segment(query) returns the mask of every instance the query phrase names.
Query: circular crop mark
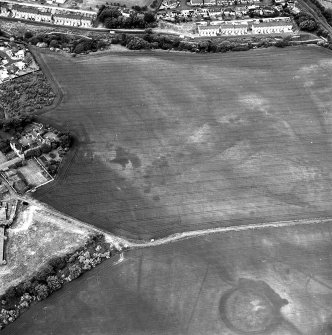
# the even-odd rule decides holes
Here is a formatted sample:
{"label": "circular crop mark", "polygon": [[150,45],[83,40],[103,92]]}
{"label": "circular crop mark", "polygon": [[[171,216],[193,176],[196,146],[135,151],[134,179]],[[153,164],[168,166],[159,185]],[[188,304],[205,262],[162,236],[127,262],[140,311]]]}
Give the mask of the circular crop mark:
{"label": "circular crop mark", "polygon": [[240,334],[267,334],[273,330],[278,324],[280,321],[280,307],[285,303],[269,286],[262,282],[244,281],[238,287],[228,292],[221,298],[220,305],[220,313],[222,319],[228,328]]}

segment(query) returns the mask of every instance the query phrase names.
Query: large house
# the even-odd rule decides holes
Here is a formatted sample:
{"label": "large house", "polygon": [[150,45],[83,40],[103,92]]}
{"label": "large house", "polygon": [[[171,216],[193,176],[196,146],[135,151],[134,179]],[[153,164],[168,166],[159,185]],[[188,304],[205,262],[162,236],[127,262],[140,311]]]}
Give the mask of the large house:
{"label": "large house", "polygon": [[292,31],[292,23],[289,21],[272,21],[268,22],[264,22],[254,23],[252,25],[252,33],[255,34],[264,34],[285,33],[291,33]]}

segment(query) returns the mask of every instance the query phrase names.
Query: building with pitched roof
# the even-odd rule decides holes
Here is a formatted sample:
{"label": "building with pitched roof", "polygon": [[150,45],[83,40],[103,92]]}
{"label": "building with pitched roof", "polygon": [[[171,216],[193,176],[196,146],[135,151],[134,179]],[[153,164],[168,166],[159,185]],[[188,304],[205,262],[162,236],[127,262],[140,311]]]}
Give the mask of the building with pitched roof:
{"label": "building with pitched roof", "polygon": [[271,21],[269,22],[265,22],[253,23],[251,27],[252,29],[252,33],[255,34],[265,34],[286,33],[291,33],[292,31],[292,22],[290,21]]}
{"label": "building with pitched roof", "polygon": [[208,25],[210,26],[200,26],[202,25],[198,26],[198,32],[200,36],[216,36],[218,35],[220,31],[219,26],[214,26]]}

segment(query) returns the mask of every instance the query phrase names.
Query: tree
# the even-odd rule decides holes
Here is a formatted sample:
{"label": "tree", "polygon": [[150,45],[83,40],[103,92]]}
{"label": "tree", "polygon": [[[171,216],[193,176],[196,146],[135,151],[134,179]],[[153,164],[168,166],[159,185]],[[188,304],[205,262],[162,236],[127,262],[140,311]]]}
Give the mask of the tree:
{"label": "tree", "polygon": [[137,50],[146,49],[150,48],[150,44],[146,41],[143,39],[138,37],[134,37],[128,42],[127,47],[128,49],[133,50]]}
{"label": "tree", "polygon": [[52,148],[51,145],[47,144],[48,143],[43,143],[40,147],[41,152],[44,153],[48,153],[50,152]]}
{"label": "tree", "polygon": [[152,23],[156,21],[155,15],[151,12],[146,12],[144,15],[144,21],[149,24],[150,23]]}
{"label": "tree", "polygon": [[80,266],[76,264],[75,264],[71,266],[69,266],[69,270],[70,276],[72,279],[76,279],[77,278],[82,274],[82,270]]}
{"label": "tree", "polygon": [[52,48],[58,48],[59,46],[59,44],[57,40],[55,39],[54,39],[50,41],[49,47]]}
{"label": "tree", "polygon": [[37,284],[35,287],[35,294],[38,300],[42,300],[48,297],[49,293],[50,293],[49,290],[48,286],[47,286],[43,284]]}
{"label": "tree", "polygon": [[49,276],[47,279],[47,284],[51,292],[53,292],[61,288],[61,284],[57,276]]}
{"label": "tree", "polygon": [[301,30],[312,31],[316,29],[317,29],[317,25],[316,21],[312,20],[305,20],[301,22],[300,21],[299,26]]}
{"label": "tree", "polygon": [[33,37],[33,33],[31,31],[27,31],[26,33],[25,31],[24,37],[25,39],[29,39]]}

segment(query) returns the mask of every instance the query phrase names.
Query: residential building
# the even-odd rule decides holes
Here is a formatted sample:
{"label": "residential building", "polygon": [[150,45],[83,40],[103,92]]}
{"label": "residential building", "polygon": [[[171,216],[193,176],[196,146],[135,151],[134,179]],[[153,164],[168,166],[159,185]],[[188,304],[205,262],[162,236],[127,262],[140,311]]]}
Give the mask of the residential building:
{"label": "residential building", "polygon": [[216,36],[218,35],[220,30],[219,27],[220,26],[214,26],[208,25],[210,26],[198,26],[198,32],[200,36]]}
{"label": "residential building", "polygon": [[252,25],[252,33],[255,34],[264,34],[285,33],[291,33],[292,31],[292,23],[289,21],[272,21],[268,22],[264,22],[254,23]]}
{"label": "residential building", "polygon": [[209,12],[210,17],[214,17],[221,16],[223,13],[223,11],[221,7],[213,7],[215,8],[211,8],[210,7]]}
{"label": "residential building", "polygon": [[202,6],[204,4],[203,0],[190,0],[190,4],[193,6]]}
{"label": "residential building", "polygon": [[54,23],[58,25],[75,26],[80,26],[81,22],[81,18],[79,15],[71,14],[56,14],[53,16],[54,22]]}
{"label": "residential building", "polygon": [[14,8],[14,5],[13,7],[13,13],[15,17],[15,18],[29,20],[38,20],[38,9],[34,7],[25,7],[19,6]]}
{"label": "residential building", "polygon": [[223,35],[244,35],[248,33],[248,24],[241,23],[243,24],[222,24],[220,27],[220,34]]}
{"label": "residential building", "polygon": [[10,12],[8,6],[8,5],[1,3],[0,6],[0,15],[3,16],[9,16]]}
{"label": "residential building", "polygon": [[51,12],[39,12],[38,15],[38,21],[45,22],[52,22],[52,16]]}
{"label": "residential building", "polygon": [[216,5],[216,0],[204,0],[204,5],[207,6],[212,6]]}
{"label": "residential building", "polygon": [[92,25],[92,19],[89,17],[84,16],[82,17],[81,18],[81,27],[91,27]]}

